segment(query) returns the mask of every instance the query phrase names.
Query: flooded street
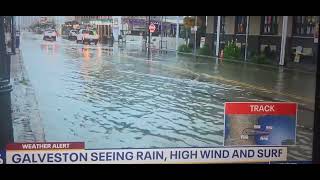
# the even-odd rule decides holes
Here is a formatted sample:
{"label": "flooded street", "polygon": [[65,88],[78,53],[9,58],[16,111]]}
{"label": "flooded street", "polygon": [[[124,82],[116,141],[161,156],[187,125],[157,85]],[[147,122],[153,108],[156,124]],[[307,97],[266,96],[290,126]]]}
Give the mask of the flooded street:
{"label": "flooded street", "polygon": [[[314,79],[306,78],[304,91],[300,91],[301,85],[295,83],[296,79],[305,75],[282,73],[274,70],[268,75],[266,68],[259,69],[249,66],[238,71],[234,68],[244,65],[234,65],[206,63],[200,59],[194,61],[190,58],[179,57],[168,55],[155,55],[150,61],[139,48],[140,44],[127,45],[124,49],[107,45],[84,45],[60,38],[55,42],[42,41],[42,36],[29,33],[23,33],[21,47],[22,56],[26,70],[35,91],[44,128],[46,141],[84,141],[87,149],[108,148],[148,148],[171,147],[210,147],[223,145],[224,123],[224,102],[229,101],[296,101],[302,104],[306,104],[299,114],[298,124],[308,127],[313,123],[312,99],[315,91],[311,87]],[[297,131],[298,145],[289,149],[288,159],[298,159],[307,160],[311,159],[312,147],[312,130],[299,127]],[[259,81],[255,76],[258,72],[265,81]],[[272,98],[261,90],[270,89],[269,94],[273,94]],[[274,82],[274,77],[280,79]],[[267,84],[262,88],[260,84]],[[249,73],[245,76],[244,70]],[[299,93],[299,97],[294,95]]]}

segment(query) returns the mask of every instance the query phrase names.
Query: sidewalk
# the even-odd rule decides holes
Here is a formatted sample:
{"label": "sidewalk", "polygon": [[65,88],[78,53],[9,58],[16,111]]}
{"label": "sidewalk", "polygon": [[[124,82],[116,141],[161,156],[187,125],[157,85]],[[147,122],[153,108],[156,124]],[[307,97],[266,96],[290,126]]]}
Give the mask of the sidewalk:
{"label": "sidewalk", "polygon": [[[316,64],[315,62],[303,63],[297,63],[290,61],[291,62],[286,62],[284,66],[279,66],[277,61],[273,62],[270,64],[260,64],[248,61],[245,62],[242,58],[242,60],[238,60],[226,59],[226,58],[223,60],[230,62],[236,62],[240,64],[249,64],[263,67],[274,68],[276,69],[281,68],[289,71],[293,71],[305,73],[316,73]],[[214,56],[200,55],[198,54],[194,56],[193,53],[177,52],[176,50],[175,43],[174,41],[174,46],[170,46],[172,47],[164,50],[162,51],[167,51],[168,53],[172,53],[176,54],[177,53],[181,56],[189,57],[194,58],[205,58],[211,60],[217,58]],[[151,45],[151,49],[155,50],[156,51],[160,51],[160,49],[158,43],[159,43],[157,37],[153,37],[158,41],[153,42],[152,40]],[[137,44],[143,44],[144,46],[144,42],[142,40],[138,41],[133,41]],[[183,44],[185,42],[180,39],[179,40],[179,45]],[[200,49],[196,50],[199,51],[199,50]]]}
{"label": "sidewalk", "polygon": [[[279,63],[274,61],[270,64],[260,64],[248,61],[245,62],[242,58],[242,60],[238,60],[226,59],[225,57],[224,61],[232,62],[236,62],[240,64],[249,64],[257,66],[272,68],[278,69],[281,68],[290,71],[295,71],[305,73],[316,73],[316,66],[318,66],[314,63],[315,64],[309,63],[297,63],[290,61],[291,62],[286,62],[284,66],[281,66],[278,64]],[[215,56],[198,55],[197,53],[196,57],[199,58],[217,59],[216,58]],[[177,53],[184,56],[188,56],[193,57],[195,56],[191,53],[179,52]]]}
{"label": "sidewalk", "polygon": [[11,92],[12,112],[12,116],[14,132],[14,142],[44,142],[45,140],[44,132],[41,119],[40,114],[38,107],[38,101],[37,103],[35,92],[29,80],[28,75],[24,66],[20,51],[17,49],[17,54],[12,56],[11,57],[11,83],[13,87],[13,91]]}

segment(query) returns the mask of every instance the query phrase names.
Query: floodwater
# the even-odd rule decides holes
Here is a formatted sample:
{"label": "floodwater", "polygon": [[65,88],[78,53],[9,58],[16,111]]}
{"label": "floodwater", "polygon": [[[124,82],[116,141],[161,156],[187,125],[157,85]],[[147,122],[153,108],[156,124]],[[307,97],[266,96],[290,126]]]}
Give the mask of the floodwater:
{"label": "floodwater", "polygon": [[[260,94],[222,81],[200,81],[196,74],[200,72],[209,73],[208,65],[198,62],[193,64],[189,62],[179,66],[179,59],[174,63],[170,62],[170,56],[165,60],[155,58],[151,60],[143,56],[136,43],[131,50],[105,45],[88,45],[76,44],[75,42],[59,38],[57,42],[51,42],[43,41],[41,36],[28,33],[24,33],[21,45],[23,60],[31,82],[35,90],[41,116],[44,126],[46,141],[84,141],[87,149],[100,148],[145,148],[168,147],[210,147],[223,145],[224,123],[224,101],[271,101]],[[311,160],[312,134],[310,130],[299,128],[297,133],[299,145],[289,150],[289,159]],[[231,73],[235,73],[234,65],[222,67],[224,77]],[[184,66],[191,66],[191,72],[183,70]],[[173,68],[168,67],[173,64]],[[255,69],[246,68],[253,71]],[[162,58],[166,58],[165,54]]]}

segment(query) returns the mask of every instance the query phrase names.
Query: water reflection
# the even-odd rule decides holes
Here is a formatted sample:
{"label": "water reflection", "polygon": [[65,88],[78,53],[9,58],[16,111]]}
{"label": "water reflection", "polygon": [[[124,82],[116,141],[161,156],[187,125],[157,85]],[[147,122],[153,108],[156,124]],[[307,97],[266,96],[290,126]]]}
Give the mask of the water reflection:
{"label": "water reflection", "polygon": [[54,42],[44,41],[40,44],[42,52],[44,52],[49,55],[56,55],[59,49],[59,45]]}
{"label": "water reflection", "polygon": [[102,54],[102,49],[100,44],[98,45],[97,46],[97,59],[101,60]]}
{"label": "water reflection", "polygon": [[89,45],[84,45],[83,49],[82,47],[82,51],[84,59],[85,60],[90,60],[90,52]]}
{"label": "water reflection", "polygon": [[279,92],[283,92],[284,88],[284,71],[283,67],[279,67],[277,75],[277,78],[276,83],[274,89]]}

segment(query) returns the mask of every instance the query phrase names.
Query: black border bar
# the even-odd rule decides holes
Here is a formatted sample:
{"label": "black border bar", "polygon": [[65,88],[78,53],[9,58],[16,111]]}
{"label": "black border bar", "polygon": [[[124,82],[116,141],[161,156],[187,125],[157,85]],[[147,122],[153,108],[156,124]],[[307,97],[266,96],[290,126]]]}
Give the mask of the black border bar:
{"label": "black border bar", "polygon": [[318,42],[317,64],[316,77],[315,102],[314,120],[313,135],[313,148],[312,157],[313,163],[320,164],[320,54],[319,56],[320,50],[320,46]]}

